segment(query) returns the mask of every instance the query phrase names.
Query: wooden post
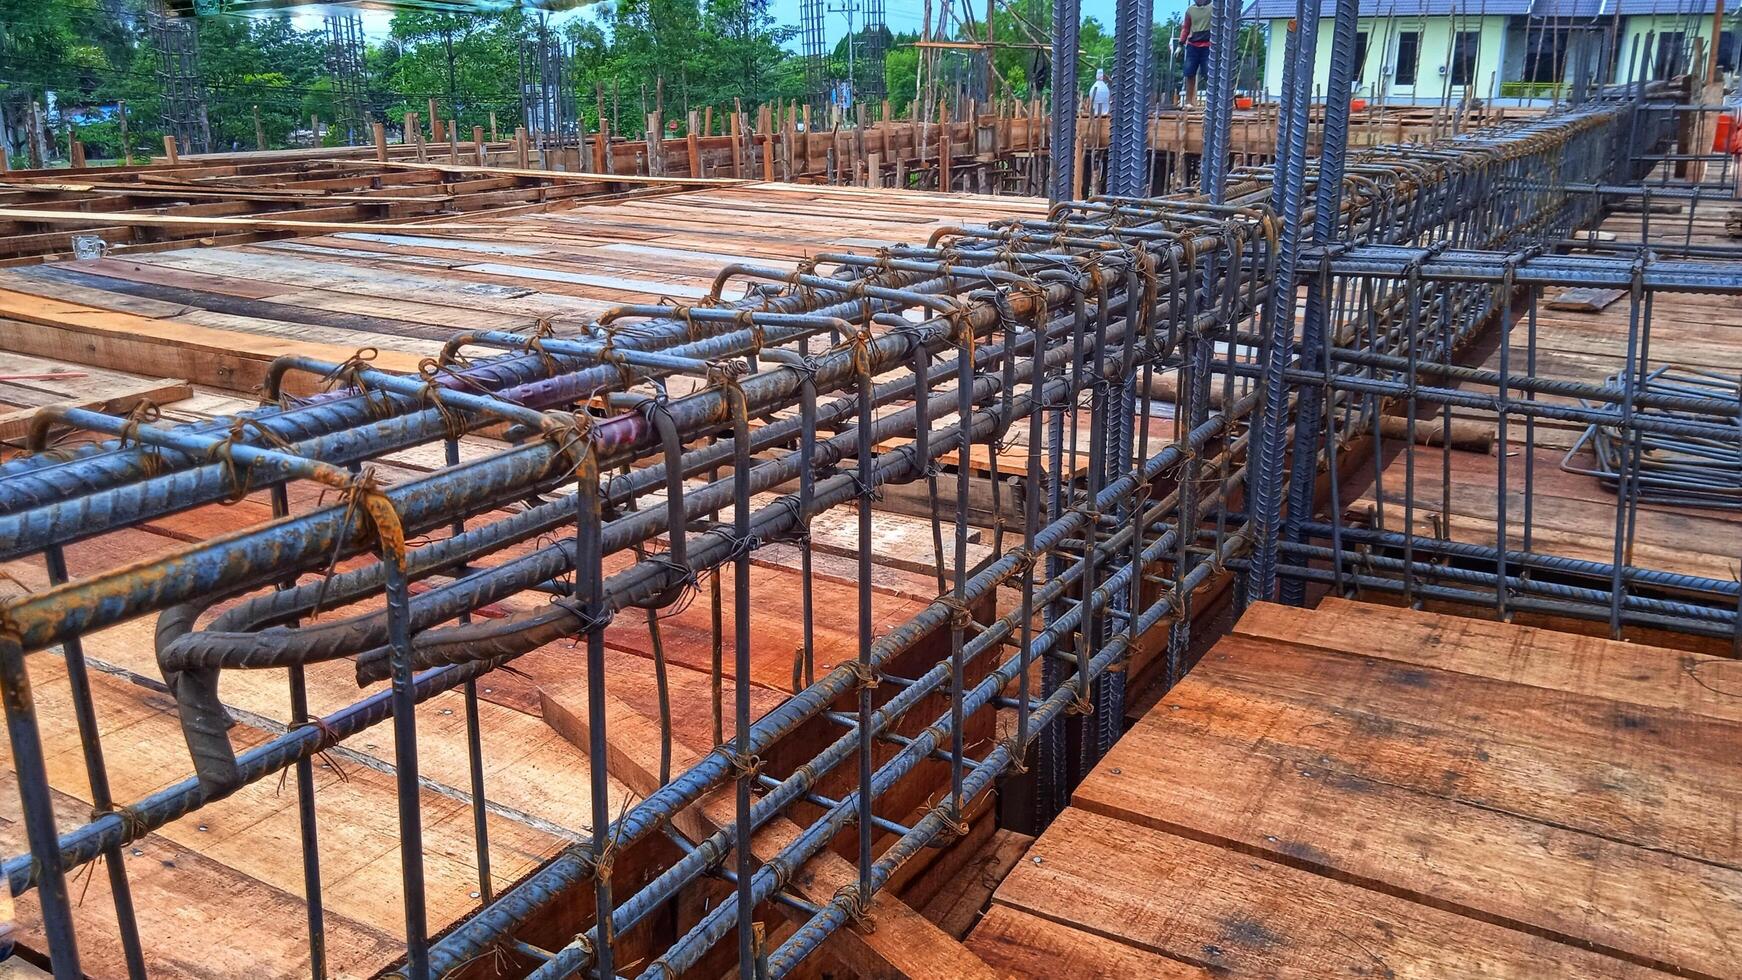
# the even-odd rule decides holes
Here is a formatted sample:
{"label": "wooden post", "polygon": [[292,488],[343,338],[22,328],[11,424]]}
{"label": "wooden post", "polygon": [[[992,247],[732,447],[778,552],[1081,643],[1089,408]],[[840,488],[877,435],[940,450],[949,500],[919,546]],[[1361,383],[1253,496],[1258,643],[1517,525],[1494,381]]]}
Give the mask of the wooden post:
{"label": "wooden post", "polygon": [[693,109],[688,111],[687,118],[686,148],[689,171],[689,175],[693,177],[702,177],[701,169],[698,127],[698,113]]}
{"label": "wooden post", "polygon": [[1076,121],[1076,137],[1074,154],[1077,158],[1072,168],[1072,178],[1071,197],[1073,201],[1082,200],[1083,196],[1085,162],[1088,158],[1084,130],[1087,121],[1083,115],[1079,115]]}
{"label": "wooden post", "polygon": [[[850,183],[855,184],[859,183],[859,177],[862,160],[863,128],[856,128],[848,137],[849,151]],[[862,113],[859,121],[862,127]]]}
{"label": "wooden post", "polygon": [[442,137],[440,129],[440,121],[438,117],[437,104],[435,99],[432,97],[427,100],[428,117],[431,125],[430,142],[440,142]]}
{"label": "wooden post", "polygon": [[801,138],[803,149],[802,161],[798,169],[800,175],[807,174],[811,171],[811,141],[812,123],[811,106],[807,103],[802,110],[803,134]]}
{"label": "wooden post", "polygon": [[417,162],[427,162],[426,151],[418,115],[414,112],[404,113],[402,143],[409,143],[415,145]]}
{"label": "wooden post", "polygon": [[252,114],[257,146],[257,150],[263,151],[267,149],[267,143],[261,118],[258,105],[252,106]]}
{"label": "wooden post", "polygon": [[[123,166],[131,166],[131,156],[128,123],[125,101],[121,99],[118,103],[118,118],[121,144],[123,152]],[[0,162],[3,162],[4,150],[0,148]]]}
{"label": "wooden post", "polygon": [[84,146],[79,138],[76,126],[68,124],[69,160],[71,167],[76,169],[85,167],[86,163]]}
{"label": "wooden post", "polygon": [[487,154],[484,137],[484,129],[480,126],[473,126],[473,140],[477,165],[483,167],[487,165]]}
{"label": "wooden post", "polygon": [[449,144],[449,164],[459,164],[458,155],[459,151],[457,133],[457,121],[449,119],[443,129]]}
{"label": "wooden post", "polygon": [[764,104],[759,111],[760,128],[763,134],[762,155],[762,166],[763,180],[774,181],[776,177],[774,169],[774,155],[775,143],[772,110]]}
{"label": "wooden post", "polygon": [[713,125],[714,107],[710,105],[705,107],[702,129],[702,135],[713,135]]}
{"label": "wooden post", "polygon": [[649,176],[659,176],[663,174],[663,162],[661,158],[663,151],[660,114],[657,110],[648,113],[646,119],[646,162]]}
{"label": "wooden post", "polygon": [[792,181],[794,176],[793,169],[793,154],[797,137],[797,108],[796,103],[789,103],[785,113],[785,123],[783,133],[782,157],[783,167],[782,175],[785,180]]}
{"label": "wooden post", "polygon": [[318,115],[311,113],[311,146],[319,146],[321,143],[321,130]]}
{"label": "wooden post", "polygon": [[940,122],[938,155],[939,191],[947,193],[952,189],[952,162],[953,150],[951,144],[950,121],[945,101],[940,100],[939,105]]}
{"label": "wooden post", "polygon": [[388,155],[385,124],[381,122],[376,122],[371,125],[377,161],[384,163],[388,161]]}
{"label": "wooden post", "polygon": [[0,175],[8,173],[10,169],[9,158],[9,152],[4,142],[0,142]]}
{"label": "wooden post", "polygon": [[735,110],[731,115],[729,125],[731,141],[733,176],[739,179],[744,178],[744,158],[742,140],[743,136],[741,124],[742,120],[741,100],[735,102]]}
{"label": "wooden post", "polygon": [[596,82],[595,86],[598,137],[595,150],[595,167],[600,174],[614,172],[613,161],[609,148],[612,127],[607,116],[602,83]]}
{"label": "wooden post", "polygon": [[170,164],[173,165],[179,163],[179,155],[177,149],[176,138],[172,135],[165,135],[163,139],[164,150]]}
{"label": "wooden post", "polygon": [[42,113],[39,103],[31,102],[26,143],[31,169],[42,169],[46,166],[42,125]]}
{"label": "wooden post", "polygon": [[895,188],[905,190],[907,187],[907,180],[906,157],[898,153],[895,158]]}
{"label": "wooden post", "polygon": [[520,169],[529,169],[530,163],[527,136],[527,129],[523,126],[516,126],[514,140],[515,140],[516,166]]}
{"label": "wooden post", "polygon": [[493,110],[488,113],[488,118],[490,134],[490,141],[494,143],[499,141],[497,118]]}
{"label": "wooden post", "polygon": [[881,187],[882,154],[876,151],[868,152],[865,186],[875,188]]}

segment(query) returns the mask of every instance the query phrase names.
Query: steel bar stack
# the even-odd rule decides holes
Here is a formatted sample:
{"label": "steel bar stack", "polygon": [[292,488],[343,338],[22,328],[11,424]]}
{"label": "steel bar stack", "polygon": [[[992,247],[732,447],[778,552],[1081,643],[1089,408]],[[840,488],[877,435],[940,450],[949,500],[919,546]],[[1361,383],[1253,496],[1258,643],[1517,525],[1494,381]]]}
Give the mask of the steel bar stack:
{"label": "steel bar stack", "polygon": [[[3,865],[15,895],[35,889],[57,977],[80,976],[69,872],[106,860],[123,932],[133,930],[118,849],[251,783],[296,772],[315,972],[319,972],[321,878],[309,764],[317,753],[390,723],[396,750],[407,978],[436,977],[498,949],[530,976],[617,975],[616,941],[709,875],[734,886],[641,968],[641,976],[679,975],[724,944],[745,976],[785,976],[859,915],[917,850],[957,835],[973,802],[1018,768],[1038,766],[1053,808],[1118,732],[1099,684],[1143,648],[1165,650],[1170,682],[1184,668],[1191,597],[1236,581],[1244,600],[1270,597],[1279,581],[1394,589],[1411,599],[1443,597],[1721,631],[1736,629],[1736,584],[1657,575],[1623,560],[1645,433],[1734,440],[1736,403],[1631,383],[1552,392],[1515,364],[1490,373],[1458,364],[1456,354],[1491,330],[1508,337],[1544,283],[1595,282],[1628,288],[1643,349],[1654,291],[1742,291],[1735,268],[1645,256],[1561,257],[1547,252],[1599,215],[1601,196],[1567,189],[1635,180],[1643,156],[1639,102],[1603,95],[1561,114],[1418,146],[1381,147],[1319,162],[1305,156],[1314,50],[1300,45],[1277,165],[1229,172],[1204,195],[1106,197],[1055,206],[1049,218],[956,229],[874,255],[819,254],[795,271],[731,265],[696,304],[623,307],[564,335],[481,331],[456,337],[418,378],[293,356],[275,364],[262,408],[218,423],[175,425],[64,408],[39,416],[34,443],[69,427],[107,440],[0,464],[0,559],[41,558],[54,585],[0,609],[0,682],[31,849]],[[424,907],[415,706],[560,640],[587,669],[591,834],[433,940]],[[1518,544],[1504,520],[1492,549],[1420,535],[1411,520],[1356,528],[1342,519],[1338,475],[1352,453],[1382,454],[1381,416],[1401,409],[1410,426],[1461,405],[1492,413],[1507,447],[1513,420],[1572,419],[1620,431],[1615,561],[1570,563]],[[622,813],[609,806],[604,629],[620,612],[681,604],[710,576],[733,576],[731,736]],[[184,780],[68,827],[55,817],[28,676],[36,658],[64,655],[81,726],[91,713],[79,638],[142,615],[157,617],[157,658],[195,764]],[[765,544],[807,543],[810,520],[830,508],[853,508],[860,532],[856,654],[759,719],[750,711],[750,563]],[[871,537],[879,488],[933,478],[955,456],[954,577],[929,606],[894,631],[873,636]],[[340,658],[356,663],[357,701],[241,751],[229,741],[223,682],[238,671],[289,668],[294,702],[300,669]],[[62,552],[73,543],[256,491],[271,492],[278,520],[69,582]],[[1022,534],[1001,534],[986,563],[967,567],[967,461],[974,446],[999,447],[1019,426],[1027,438]],[[615,857],[670,830],[671,817],[722,787],[733,795],[734,820],[628,887],[612,874]],[[852,854],[858,880],[821,903],[787,894],[802,866],[826,849]],[[534,949],[516,936],[541,911],[588,899],[593,924],[559,949]],[[442,446],[450,465],[414,482],[384,485],[370,462],[416,446]],[[1153,382],[1171,376],[1185,397],[1170,439],[1150,436]],[[804,920],[778,947],[762,946],[755,923],[776,902]],[[896,788],[935,778],[931,804],[916,815],[879,809]],[[457,440],[488,425],[507,431],[509,447],[462,463]],[[970,747],[963,733],[998,710],[1013,714],[1008,737]],[[332,390],[303,402],[277,395],[292,373],[329,377]],[[752,852],[752,834],[780,817],[800,828],[781,848]],[[1340,4],[1331,59],[1345,76],[1353,37]],[[484,606],[520,594],[542,599],[533,609],[474,620]],[[325,505],[293,512],[291,484],[331,490]],[[93,787],[104,777],[100,738],[83,727]],[[944,653],[914,669],[913,650],[934,635]],[[1209,146],[1227,147],[1226,107],[1216,107]],[[473,741],[474,807],[489,791]],[[1309,286],[1305,329],[1296,333],[1296,286]],[[1218,60],[1214,90],[1225,98],[1233,67]],[[667,379],[696,380],[692,394],[670,395]],[[179,938],[126,935],[132,948]]]}

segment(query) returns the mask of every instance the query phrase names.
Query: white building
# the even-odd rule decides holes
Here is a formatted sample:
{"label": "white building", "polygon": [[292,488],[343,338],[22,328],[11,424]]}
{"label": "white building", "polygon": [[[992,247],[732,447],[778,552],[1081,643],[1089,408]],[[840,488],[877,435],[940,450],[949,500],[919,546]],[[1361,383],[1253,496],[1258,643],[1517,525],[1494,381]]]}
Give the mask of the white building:
{"label": "white building", "polygon": [[[1667,77],[1688,71],[1696,37],[1709,57],[1716,0],[1480,0],[1360,0],[1355,81],[1351,96],[1378,102],[1434,104],[1472,98],[1490,100],[1549,99],[1573,83],[1582,58],[1594,79],[1606,63],[1611,81]],[[1297,8],[1292,0],[1253,0],[1244,10],[1243,18],[1265,22],[1269,34],[1264,83],[1268,94],[1280,93],[1288,26]],[[1321,3],[1314,92],[1322,99],[1328,77],[1334,2]],[[1734,9],[1727,11],[1718,51],[1721,70],[1734,73],[1737,66],[1737,23]]]}

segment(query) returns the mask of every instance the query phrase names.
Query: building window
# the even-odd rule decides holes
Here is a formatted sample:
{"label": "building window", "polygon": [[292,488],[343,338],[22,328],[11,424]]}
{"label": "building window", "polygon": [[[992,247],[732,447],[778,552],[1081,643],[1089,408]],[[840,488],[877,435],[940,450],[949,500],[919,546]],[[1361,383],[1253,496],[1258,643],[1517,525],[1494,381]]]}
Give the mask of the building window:
{"label": "building window", "polygon": [[1461,31],[1454,35],[1449,70],[1450,84],[1454,86],[1469,86],[1474,78],[1481,35],[1476,31]]}
{"label": "building window", "polygon": [[1356,44],[1356,55],[1354,65],[1354,81],[1359,82],[1364,81],[1365,62],[1367,57],[1369,36],[1367,32],[1363,31],[1357,33]]}
{"label": "building window", "polygon": [[1398,42],[1394,78],[1394,84],[1401,86],[1413,86],[1417,80],[1421,31],[1401,31],[1398,35]]}
{"label": "building window", "polygon": [[1667,79],[1683,73],[1685,60],[1686,36],[1685,32],[1665,32],[1657,34],[1657,49],[1651,79]]}
{"label": "building window", "polygon": [[1568,43],[1568,31],[1544,30],[1530,36],[1525,58],[1523,81],[1535,83],[1549,83],[1560,82],[1564,75]]}
{"label": "building window", "polygon": [[1727,30],[1721,33],[1718,45],[1718,60],[1720,69],[1726,71],[1735,71],[1737,67],[1737,60],[1738,48],[1736,31]]}

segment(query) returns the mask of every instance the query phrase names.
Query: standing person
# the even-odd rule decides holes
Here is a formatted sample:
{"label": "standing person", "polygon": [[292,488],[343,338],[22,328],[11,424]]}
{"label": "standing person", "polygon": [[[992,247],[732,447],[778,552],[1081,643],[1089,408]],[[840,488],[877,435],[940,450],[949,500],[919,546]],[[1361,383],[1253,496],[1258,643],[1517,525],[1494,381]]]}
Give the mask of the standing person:
{"label": "standing person", "polygon": [[1110,114],[1110,89],[1105,79],[1104,70],[1097,69],[1095,82],[1092,84],[1089,95],[1092,115],[1103,116]]}
{"label": "standing person", "polygon": [[1180,37],[1184,50],[1185,101],[1189,106],[1197,103],[1197,83],[1200,78],[1207,79],[1211,41],[1212,8],[1209,0],[1195,0],[1185,10]]}

